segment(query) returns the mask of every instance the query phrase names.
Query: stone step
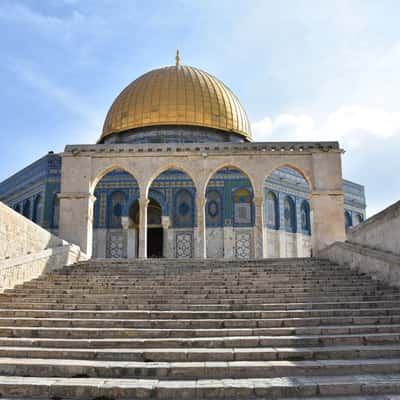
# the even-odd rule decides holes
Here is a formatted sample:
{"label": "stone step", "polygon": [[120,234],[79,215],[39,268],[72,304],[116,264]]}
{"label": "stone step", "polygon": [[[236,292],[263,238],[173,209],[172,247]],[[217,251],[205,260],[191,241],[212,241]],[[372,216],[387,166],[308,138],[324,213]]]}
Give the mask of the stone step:
{"label": "stone step", "polygon": [[313,289],[317,290],[325,288],[331,290],[340,288],[347,289],[356,287],[374,289],[383,289],[400,292],[395,288],[390,288],[371,282],[364,282],[348,281],[338,282],[335,280],[331,281],[309,280],[306,279],[302,281],[296,280],[284,282],[276,282],[269,280],[265,282],[261,281],[253,282],[230,281],[212,282],[209,285],[202,282],[197,285],[189,285],[188,282],[172,282],[157,285],[155,282],[137,282],[125,280],[119,283],[115,282],[77,283],[70,281],[64,283],[40,284],[27,286],[23,285],[9,290],[4,293],[16,293],[22,291],[33,291],[44,290],[48,291],[71,290],[84,290],[90,288],[96,290],[100,290],[104,289],[111,290],[133,290],[138,292],[151,290],[156,287],[164,291],[178,290],[180,293],[189,290],[196,292],[204,290],[215,290],[219,291],[230,290],[277,290],[281,289],[288,290]]}
{"label": "stone step", "polygon": [[84,328],[146,328],[169,329],[209,329],[252,328],[273,328],[296,327],[306,327],[329,326],[341,324],[346,325],[368,325],[385,324],[383,325],[395,324],[400,327],[400,314],[389,316],[356,316],[344,317],[340,316],[330,317],[316,317],[288,318],[230,319],[123,319],[104,319],[97,318],[93,319],[73,318],[40,318],[18,317],[12,318],[0,317],[0,327],[14,326],[15,327],[23,327]]}
{"label": "stone step", "polygon": [[232,328],[200,329],[182,328],[178,329],[136,328],[101,328],[83,328],[67,327],[63,328],[53,327],[30,327],[0,326],[0,337],[28,337],[55,338],[59,337],[84,338],[127,338],[131,337],[144,338],[160,338],[167,337],[171,338],[182,337],[207,337],[230,336],[258,336],[269,335],[273,336],[292,335],[327,335],[350,334],[385,333],[400,333],[400,324],[381,324],[361,325],[331,325],[311,327],[248,328]]}
{"label": "stone step", "polygon": [[351,359],[400,358],[400,344],[392,345],[332,346],[320,347],[267,347],[205,348],[150,348],[146,349],[140,348],[110,348],[101,349],[79,348],[39,347],[0,347],[0,357],[55,359],[76,359],[85,360],[158,362],[187,361],[197,362],[202,361],[259,361],[292,360],[296,361],[309,360],[344,359]]}
{"label": "stone step", "polygon": [[275,310],[229,311],[176,311],[172,310],[164,311],[127,310],[95,311],[73,310],[62,310],[0,309],[0,317],[7,318],[66,318],[75,319],[79,318],[88,319],[169,319],[175,320],[180,319],[253,319],[276,318],[306,318],[329,317],[390,316],[400,315],[400,307],[394,307],[392,308],[355,308],[311,309]]}
{"label": "stone step", "polygon": [[174,362],[102,361],[85,360],[51,359],[0,358],[0,375],[10,375],[44,377],[64,377],[121,378],[137,378],[182,379],[227,379],[266,378],[287,376],[346,375],[369,373],[380,373],[393,374],[400,373],[400,359],[372,359],[342,360],[332,359],[315,361],[311,360],[301,361],[238,361]]}
{"label": "stone step", "polygon": [[363,374],[348,376],[344,375],[336,376],[306,376],[271,378],[234,379],[167,380],[151,379],[109,379],[105,380],[101,378],[61,378],[10,376],[0,376],[0,392],[3,397],[10,396],[15,397],[28,395],[32,397],[83,399],[95,398],[124,399],[146,398],[157,399],[180,399],[185,400],[206,399],[271,399],[284,398],[328,396],[358,396],[371,395],[375,396],[396,393],[400,393],[400,374]]}
{"label": "stone step", "polygon": [[[392,293],[398,293],[399,289],[380,287],[373,284],[336,284],[320,286],[313,285],[296,285],[292,284],[284,285],[273,285],[269,284],[268,286],[262,285],[255,286],[233,285],[230,287],[226,285],[214,286],[205,285],[201,287],[193,288],[181,288],[180,286],[162,287],[157,288],[162,293],[168,293],[175,292],[179,294],[191,293],[196,294],[201,294],[205,292],[217,294],[232,293],[271,293],[283,291],[292,292],[314,291],[329,292],[333,292],[339,290],[347,291],[356,289],[363,290],[380,290]],[[149,287],[136,287],[131,285],[119,286],[109,286],[99,285],[89,288],[83,284],[81,287],[64,287],[58,286],[29,288],[23,287],[11,290],[4,294],[22,295],[39,293],[56,294],[67,292],[78,293],[89,290],[91,294],[94,294],[107,292],[114,293],[119,291],[123,291],[129,293],[145,294],[151,292],[155,286]]]}
{"label": "stone step", "polygon": [[[126,277],[114,278],[106,278],[93,280],[85,279],[81,277],[70,277],[64,280],[56,280],[36,281],[38,287],[58,287],[67,286],[72,284],[78,286],[94,286],[98,285],[105,286],[120,286],[147,287],[154,285],[162,288],[174,287],[172,286],[181,287],[186,283],[195,288],[204,286],[205,278],[209,281],[211,287],[219,286],[238,285],[238,284],[251,287],[256,286],[264,286],[277,285],[277,286],[309,284],[310,285],[318,283],[331,284],[352,284],[357,285],[358,280],[360,284],[373,284],[377,286],[381,286],[379,282],[375,282],[370,279],[364,279],[358,276],[347,276],[341,275],[337,277],[333,276],[329,278],[322,278],[322,275],[304,276],[305,275],[275,277],[269,275],[265,275],[243,278],[228,276],[218,279],[212,278],[208,275],[203,276],[196,279],[184,276],[179,278],[176,275],[159,278],[161,279],[141,279],[141,277],[134,278]],[[27,287],[33,287],[32,283]]]}
{"label": "stone step", "polygon": [[115,260],[88,261],[48,274],[0,295],[0,396],[85,399],[126,398],[200,399],[211,398],[242,399],[327,398],[338,395],[344,398],[400,394],[400,290],[389,287],[355,271],[315,259],[287,259],[283,260],[250,261],[150,260],[145,261]]}
{"label": "stone step", "polygon": [[[86,296],[67,296],[67,295],[56,297],[26,297],[10,296],[7,298],[0,298],[0,304],[2,308],[4,304],[11,303],[15,304],[18,303],[36,303],[41,304],[62,303],[71,304],[71,300],[75,300],[74,304],[78,305],[91,304],[108,304],[112,299],[114,304],[134,304],[138,305],[155,304],[159,303],[173,307],[177,304],[190,304],[201,302],[201,305],[223,304],[260,305],[264,303],[271,296],[262,295],[258,296],[252,295],[217,297],[208,298],[205,296],[202,298],[198,296],[183,296],[170,298],[167,296],[159,296],[155,295],[146,297],[142,296],[136,297],[122,294],[118,294],[106,296],[92,296],[89,291]],[[364,294],[355,291],[350,295],[326,296],[314,295],[301,295],[295,296],[275,295],[273,300],[277,303],[298,303],[302,302],[315,303],[326,301],[335,302],[353,302],[357,301],[364,302],[375,302],[387,300],[400,302],[400,295],[372,293]],[[48,302],[50,298],[54,302]]]}
{"label": "stone step", "polygon": [[72,310],[85,310],[108,311],[115,310],[166,311],[170,310],[185,311],[201,311],[205,312],[216,311],[250,311],[255,309],[266,311],[279,310],[283,311],[290,310],[322,310],[334,308],[347,309],[361,309],[369,308],[371,309],[385,307],[391,308],[400,306],[400,301],[380,300],[373,300],[371,301],[365,300],[351,301],[303,302],[257,303],[226,304],[185,304],[181,303],[169,304],[133,304],[129,303],[121,304],[93,304],[87,303],[83,304],[69,303],[37,302],[24,302],[20,303],[14,302],[0,302],[0,306],[3,310],[7,308],[14,309],[27,309]]}
{"label": "stone step", "polygon": [[400,333],[371,333],[369,334],[308,335],[270,336],[265,335],[259,336],[223,336],[209,337],[139,338],[72,338],[68,336],[63,338],[51,337],[17,337],[13,336],[5,337],[0,337],[0,346],[8,347],[10,346],[29,347],[86,348],[169,348],[193,348],[197,347],[206,348],[257,347],[303,347],[360,345],[396,345],[400,343]]}

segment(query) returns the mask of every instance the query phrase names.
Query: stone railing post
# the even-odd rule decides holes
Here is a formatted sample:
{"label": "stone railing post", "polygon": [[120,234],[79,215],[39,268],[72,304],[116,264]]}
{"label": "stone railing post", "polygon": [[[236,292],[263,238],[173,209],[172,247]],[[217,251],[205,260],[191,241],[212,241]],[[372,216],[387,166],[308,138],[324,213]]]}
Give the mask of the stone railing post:
{"label": "stone railing post", "polygon": [[147,257],[147,208],[149,201],[149,199],[140,197],[139,202],[139,210],[140,214],[139,223],[139,258],[146,259]]}

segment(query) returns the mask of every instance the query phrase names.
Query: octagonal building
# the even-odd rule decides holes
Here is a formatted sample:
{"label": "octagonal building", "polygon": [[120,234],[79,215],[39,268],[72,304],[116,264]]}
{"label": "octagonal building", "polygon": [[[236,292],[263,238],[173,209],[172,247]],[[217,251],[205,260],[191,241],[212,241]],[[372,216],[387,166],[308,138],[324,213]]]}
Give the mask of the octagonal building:
{"label": "octagonal building", "polygon": [[139,77],[122,90],[109,109],[97,144],[67,145],[61,154],[50,153],[0,183],[0,200],[40,225],[69,241],[78,244],[87,254],[97,258],[234,258],[303,257],[315,254],[327,244],[345,239],[346,231],[365,219],[364,186],[342,179],[341,151],[338,142],[252,142],[251,126],[245,111],[236,95],[219,79],[197,68],[181,65],[178,55],[176,65],[155,69]]}

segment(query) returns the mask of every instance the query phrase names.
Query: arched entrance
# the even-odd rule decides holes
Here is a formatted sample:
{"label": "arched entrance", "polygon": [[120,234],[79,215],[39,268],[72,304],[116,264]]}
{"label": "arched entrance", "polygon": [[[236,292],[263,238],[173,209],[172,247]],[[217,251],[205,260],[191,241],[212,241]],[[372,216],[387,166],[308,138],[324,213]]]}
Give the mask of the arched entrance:
{"label": "arched entrance", "polygon": [[265,253],[266,257],[307,257],[311,255],[311,215],[309,199],[310,197],[310,189],[307,181],[299,172],[288,166],[283,166],[273,171],[264,181],[264,236],[266,239],[266,246]]}
{"label": "arched entrance", "polygon": [[147,235],[147,254],[148,258],[159,258],[163,257],[163,244],[164,242],[163,237],[162,214],[162,209],[159,203],[155,199],[150,198],[147,210],[147,222],[148,226]]}
{"label": "arched entrance", "polygon": [[[161,173],[151,182],[148,195],[149,200],[147,219],[148,230],[147,243],[147,257],[188,258],[192,258],[194,254],[194,236],[196,207],[195,203],[196,193],[196,189],[192,180],[187,173],[174,169],[168,169]],[[160,248],[161,242],[163,247]]]}
{"label": "arched entrance", "polygon": [[242,258],[246,259],[254,257],[254,211],[253,188],[249,178],[244,172],[234,167],[224,167],[214,173],[207,185],[206,192],[205,214],[206,226],[206,244],[207,258]]}
{"label": "arched entrance", "polygon": [[96,258],[133,258],[137,256],[137,228],[135,228],[129,216],[132,207],[129,208],[129,204],[139,197],[139,189],[137,181],[132,175],[125,171],[118,169],[114,169],[103,176],[98,182],[93,193],[96,198],[94,206],[93,237],[93,256]]}

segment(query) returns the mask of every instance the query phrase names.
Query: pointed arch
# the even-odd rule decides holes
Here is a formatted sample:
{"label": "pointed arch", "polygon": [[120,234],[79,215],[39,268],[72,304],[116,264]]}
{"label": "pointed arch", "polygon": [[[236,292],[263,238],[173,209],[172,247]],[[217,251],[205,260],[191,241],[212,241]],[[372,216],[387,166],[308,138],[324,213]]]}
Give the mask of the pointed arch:
{"label": "pointed arch", "polygon": [[296,207],[294,199],[291,196],[287,195],[284,200],[284,222],[285,230],[292,233],[296,233],[297,229],[296,222]]}
{"label": "pointed arch", "polygon": [[274,173],[275,171],[287,168],[296,172],[304,179],[308,186],[310,192],[313,189],[312,178],[311,176],[308,176],[302,168],[294,164],[286,162],[275,165],[265,176],[264,181]]}
{"label": "pointed arch", "polygon": [[278,196],[274,191],[270,190],[267,192],[266,201],[266,222],[268,227],[274,229],[279,229],[279,201]]}
{"label": "pointed arch", "polygon": [[223,225],[224,206],[223,201],[223,195],[222,191],[215,188],[207,190],[206,195],[205,209],[206,211],[206,227],[222,227]]}
{"label": "pointed arch", "polygon": [[346,210],[345,210],[344,214],[345,220],[345,225],[346,231],[350,229],[353,225],[352,217],[350,212]]}
{"label": "pointed arch", "polygon": [[53,229],[57,229],[59,228],[59,224],[60,204],[60,200],[58,196],[58,193],[54,193],[53,195],[52,202],[52,212],[51,225]]}
{"label": "pointed arch", "polygon": [[307,234],[310,235],[311,233],[311,229],[310,210],[310,206],[308,201],[304,199],[301,203],[300,210],[300,214],[301,228],[302,232]]}
{"label": "pointed arch", "polygon": [[113,165],[102,170],[98,177],[97,183],[93,190],[96,201],[94,205],[94,228],[121,229],[122,227],[121,222],[123,217],[128,215],[129,209],[128,204],[131,199],[139,197],[140,191],[138,183],[135,177],[128,171],[124,168],[116,167]]}
{"label": "pointed arch", "polygon": [[[218,191],[221,195],[223,207],[222,225],[233,226],[252,226],[254,223],[254,189],[250,178],[248,174],[240,168],[234,167],[229,164],[229,166],[224,165],[216,169],[207,181],[206,190],[206,194],[213,191]],[[206,220],[212,218],[210,214],[211,209],[206,208]]]}
{"label": "pointed arch", "polygon": [[23,204],[23,216],[24,216],[29,219],[31,219],[31,203],[30,199],[26,200],[25,200]]}
{"label": "pointed arch", "polygon": [[42,221],[43,203],[43,199],[41,194],[38,194],[35,198],[33,208],[33,216],[32,218],[33,222],[40,224]]}
{"label": "pointed arch", "polygon": [[239,171],[245,175],[249,181],[253,192],[254,194],[254,189],[256,186],[253,177],[244,169],[243,168],[232,163],[223,163],[225,164],[221,164],[212,170],[209,174],[205,182],[205,184],[203,190],[204,191],[203,195],[205,196],[207,191],[207,189],[212,178],[220,171],[226,169],[238,170]]}
{"label": "pointed arch", "polygon": [[93,194],[97,186],[102,179],[106,176],[114,171],[122,171],[128,174],[137,182],[137,180],[132,172],[123,166],[118,164],[112,164],[100,170],[92,181],[90,185],[90,193]]}
{"label": "pointed arch", "polygon": [[110,193],[107,199],[107,228],[120,228],[122,227],[121,223],[121,219],[126,209],[127,193],[119,189],[117,189]]}
{"label": "pointed arch", "polygon": [[154,182],[161,176],[168,171],[178,171],[186,175],[192,181],[192,185],[195,189],[197,192],[197,187],[195,178],[191,172],[187,169],[183,167],[173,163],[169,164],[164,165],[153,172],[148,180],[145,193],[146,197],[148,197],[149,191]]}

